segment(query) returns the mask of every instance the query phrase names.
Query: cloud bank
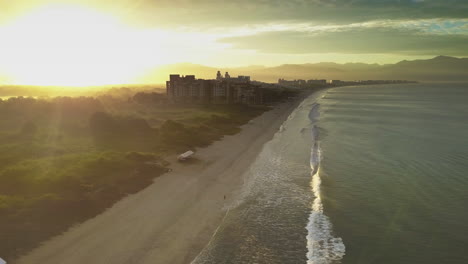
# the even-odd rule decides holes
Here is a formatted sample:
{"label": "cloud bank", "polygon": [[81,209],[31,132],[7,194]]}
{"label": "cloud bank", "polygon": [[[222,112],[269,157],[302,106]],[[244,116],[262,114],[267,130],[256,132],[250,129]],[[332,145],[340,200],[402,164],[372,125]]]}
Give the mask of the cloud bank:
{"label": "cloud bank", "polygon": [[234,48],[243,49],[251,49],[267,53],[280,53],[287,54],[294,53],[298,54],[313,53],[333,53],[364,54],[375,54],[386,53],[412,55],[435,55],[440,54],[456,56],[468,56],[467,42],[468,44],[468,34],[462,33],[440,33],[444,30],[439,29],[429,30],[431,29],[424,30],[412,27],[402,27],[398,28],[388,27],[350,27],[330,30],[310,31],[276,31],[264,32],[252,35],[230,37],[221,39],[220,42],[231,44]]}

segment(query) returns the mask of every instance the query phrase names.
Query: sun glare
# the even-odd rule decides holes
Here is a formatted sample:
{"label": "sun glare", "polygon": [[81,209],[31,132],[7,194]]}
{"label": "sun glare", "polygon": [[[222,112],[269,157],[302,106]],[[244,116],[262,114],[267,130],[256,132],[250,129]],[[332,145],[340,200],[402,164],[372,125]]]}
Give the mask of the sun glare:
{"label": "sun glare", "polygon": [[128,83],[155,63],[146,58],[158,58],[164,63],[166,54],[158,49],[158,40],[164,37],[156,32],[149,33],[130,28],[110,15],[91,9],[75,6],[52,5],[40,8],[0,28],[0,33],[6,41],[0,43],[1,62],[16,83],[30,85],[77,86],[87,86]]}

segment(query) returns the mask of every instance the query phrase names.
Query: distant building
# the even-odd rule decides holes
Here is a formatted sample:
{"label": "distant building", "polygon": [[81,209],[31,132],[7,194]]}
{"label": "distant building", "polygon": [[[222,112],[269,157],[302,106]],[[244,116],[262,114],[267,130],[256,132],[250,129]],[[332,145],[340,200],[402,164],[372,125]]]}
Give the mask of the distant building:
{"label": "distant building", "polygon": [[220,72],[220,71],[217,72],[217,76],[216,80],[222,80],[223,78]]}
{"label": "distant building", "polygon": [[345,84],[345,82],[340,80],[330,80],[330,84],[335,85],[341,85]]}
{"label": "distant building", "polygon": [[279,85],[288,86],[302,86],[306,84],[308,83],[304,80],[299,79],[297,80],[293,80],[291,81],[283,79],[279,79],[278,82]]}
{"label": "distant building", "polygon": [[170,75],[170,80],[166,82],[166,89],[167,95],[169,100],[175,102],[191,102],[210,103],[212,96],[212,91],[215,83],[211,80],[195,79],[195,75],[190,75],[182,76],[175,74]]}
{"label": "distant building", "polygon": [[312,84],[325,85],[327,84],[327,80],[323,79],[312,79],[314,80],[309,80],[308,79],[307,84]]}
{"label": "distant building", "polygon": [[415,83],[411,81],[399,80],[367,80],[351,81],[331,80],[330,83],[331,85],[336,86],[342,86],[361,85],[369,85],[388,84],[409,83]]}
{"label": "distant building", "polygon": [[252,84],[249,76],[245,76],[231,77],[227,71],[224,76],[218,71],[215,79],[211,80],[196,79],[194,75],[181,76],[176,74],[170,76],[170,80],[166,82],[166,90],[169,101],[174,102],[218,104],[245,103],[246,104],[260,104],[262,101],[262,92],[258,86]]}

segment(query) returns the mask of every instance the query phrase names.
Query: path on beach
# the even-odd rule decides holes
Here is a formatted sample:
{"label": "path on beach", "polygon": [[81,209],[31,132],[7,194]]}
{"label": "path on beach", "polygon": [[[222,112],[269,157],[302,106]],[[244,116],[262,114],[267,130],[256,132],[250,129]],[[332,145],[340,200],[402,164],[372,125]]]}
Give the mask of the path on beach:
{"label": "path on beach", "polygon": [[171,160],[172,171],[156,179],[153,184],[136,194],[127,197],[118,202],[112,207],[96,217],[76,226],[63,234],[50,240],[15,262],[19,264],[35,264],[39,263],[56,264],[130,264],[134,263],[143,264],[190,263],[209,241],[216,228],[220,223],[225,213],[223,208],[225,204],[231,202],[235,193],[243,184],[242,176],[261,150],[264,143],[270,140],[293,109],[298,105],[296,101],[282,104],[258,117],[244,126],[239,134],[225,137],[206,148],[201,149],[195,154],[200,161],[189,164],[178,164],[175,159]]}

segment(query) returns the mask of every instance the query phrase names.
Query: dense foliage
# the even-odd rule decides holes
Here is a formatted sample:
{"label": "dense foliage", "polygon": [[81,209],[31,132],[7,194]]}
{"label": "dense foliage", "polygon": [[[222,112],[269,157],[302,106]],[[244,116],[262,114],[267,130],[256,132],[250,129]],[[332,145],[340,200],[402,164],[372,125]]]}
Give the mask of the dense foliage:
{"label": "dense foliage", "polygon": [[164,94],[139,92],[130,97],[103,95],[96,97],[60,97],[49,99],[41,99],[18,97],[0,101],[0,238],[1,256],[9,260],[35,246],[39,242],[97,214],[128,194],[136,192],[151,184],[152,180],[166,171],[167,163],[161,158],[165,155],[205,146],[225,135],[234,134],[240,130],[239,126],[268,109],[264,106],[230,105],[172,105],[167,102]]}

